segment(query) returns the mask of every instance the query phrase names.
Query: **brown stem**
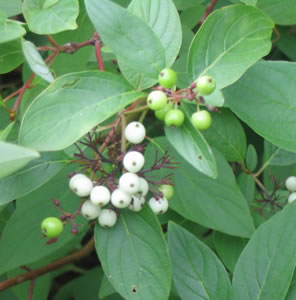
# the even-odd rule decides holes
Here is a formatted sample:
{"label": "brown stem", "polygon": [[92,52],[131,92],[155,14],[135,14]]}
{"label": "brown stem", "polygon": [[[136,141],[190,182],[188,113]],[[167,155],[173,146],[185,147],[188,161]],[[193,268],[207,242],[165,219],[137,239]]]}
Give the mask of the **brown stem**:
{"label": "brown stem", "polygon": [[79,260],[88,255],[93,251],[95,243],[93,237],[82,249],[69,255],[55,261],[49,264],[28,272],[14,277],[6,280],[2,282],[0,282],[0,291],[2,291],[6,289],[21,283],[29,280],[33,280],[38,277],[45,274],[55,270]]}
{"label": "brown stem", "polygon": [[104,71],[105,69],[104,70],[104,65],[101,52],[101,42],[98,40],[96,40],[95,45],[96,56],[99,70]]}
{"label": "brown stem", "polygon": [[53,38],[52,36],[48,35],[46,35],[47,38],[50,43],[54,48],[58,49],[59,47],[59,46]]}
{"label": "brown stem", "polygon": [[211,2],[208,6],[206,10],[198,24],[201,25],[205,20],[208,16],[213,10],[218,0],[211,0]]}

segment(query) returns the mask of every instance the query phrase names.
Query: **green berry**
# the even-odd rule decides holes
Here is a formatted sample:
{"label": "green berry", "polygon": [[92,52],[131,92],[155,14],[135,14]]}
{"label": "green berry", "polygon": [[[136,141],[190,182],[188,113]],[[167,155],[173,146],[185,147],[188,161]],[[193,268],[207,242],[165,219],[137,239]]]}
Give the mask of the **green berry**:
{"label": "green berry", "polygon": [[154,91],[153,91],[148,95],[147,102],[148,107],[153,110],[159,110],[165,107],[167,103],[167,97],[165,93],[161,91],[157,90],[156,90]]}
{"label": "green berry", "polygon": [[202,95],[209,95],[214,92],[214,91],[216,87],[216,82],[214,78],[210,76],[202,76],[195,81],[197,91]]}
{"label": "green berry", "polygon": [[185,120],[184,114],[181,110],[177,109],[172,109],[174,110],[171,110],[166,113],[164,121],[167,126],[176,127],[181,127],[184,122],[184,118]]}
{"label": "green berry", "polygon": [[158,79],[160,85],[165,88],[172,88],[176,85],[177,81],[177,75],[175,71],[171,69],[167,68],[164,68],[160,73]]}
{"label": "green berry", "polygon": [[204,130],[209,128],[211,126],[212,120],[211,116],[209,112],[205,110],[200,110],[202,111],[195,112],[191,117],[191,121],[194,127],[200,130]]}
{"label": "green berry", "polygon": [[159,189],[162,193],[164,197],[168,200],[172,198],[174,194],[174,190],[173,186],[169,185],[161,185],[159,188]]}
{"label": "green berry", "polygon": [[159,110],[156,110],[155,113],[155,117],[158,119],[163,121],[165,118],[166,113],[171,110],[173,109],[173,103],[168,103],[165,107]]}
{"label": "green berry", "polygon": [[55,238],[59,236],[62,233],[64,225],[63,224],[61,220],[55,217],[48,217],[42,221],[41,226],[42,233],[49,238]]}

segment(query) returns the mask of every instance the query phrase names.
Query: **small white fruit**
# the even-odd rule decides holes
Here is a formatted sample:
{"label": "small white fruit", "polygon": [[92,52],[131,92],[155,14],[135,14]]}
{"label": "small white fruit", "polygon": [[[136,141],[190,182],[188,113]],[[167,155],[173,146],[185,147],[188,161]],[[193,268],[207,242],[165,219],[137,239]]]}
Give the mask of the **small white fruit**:
{"label": "small white fruit", "polygon": [[155,214],[161,214],[165,213],[168,209],[168,202],[166,198],[159,198],[157,201],[153,196],[149,201],[148,203],[150,207]]}
{"label": "small white fruit", "polygon": [[142,196],[138,194],[132,196],[132,200],[129,206],[128,207],[129,209],[133,211],[138,212],[143,209],[145,203],[145,199],[144,196]]}
{"label": "small white fruit", "polygon": [[111,194],[108,188],[104,186],[95,186],[91,191],[90,195],[90,199],[93,204],[101,206],[107,205],[110,200],[111,196]]}
{"label": "small white fruit", "polygon": [[292,176],[288,177],[285,183],[287,189],[292,192],[296,192],[296,178],[295,176]]}
{"label": "small white fruit", "polygon": [[296,192],[294,192],[290,194],[288,198],[288,203],[292,203],[293,202],[296,200]]}
{"label": "small white fruit", "polygon": [[117,218],[116,214],[113,210],[109,209],[102,209],[102,210],[98,218],[98,221],[101,226],[107,228],[112,227],[116,224]]}
{"label": "small white fruit", "polygon": [[81,213],[85,218],[90,220],[94,219],[98,217],[101,211],[101,208],[98,206],[93,204],[90,200],[86,200],[83,204],[81,208]]}
{"label": "small white fruit", "polygon": [[124,157],[123,161],[123,165],[126,170],[130,172],[135,173],[139,171],[143,168],[145,161],[143,154],[137,151],[129,151]]}
{"label": "small white fruit", "polygon": [[119,180],[119,188],[123,191],[130,194],[134,194],[138,192],[140,187],[140,180],[138,176],[136,174],[128,172],[122,175]]}
{"label": "small white fruit", "polygon": [[131,195],[127,193],[120,189],[116,189],[112,192],[111,197],[111,202],[115,207],[120,208],[124,208],[128,206],[131,202]]}
{"label": "small white fruit", "polygon": [[74,187],[74,183],[77,179],[86,177],[86,175],[82,174],[74,174],[76,175],[72,176],[69,182],[69,186],[72,191],[73,191]]}
{"label": "small white fruit", "polygon": [[93,184],[91,180],[86,176],[82,177],[82,176],[78,178],[73,182],[73,192],[79,196],[81,197],[85,197],[89,195],[93,187]]}
{"label": "small white fruit", "polygon": [[143,194],[142,195],[142,196],[146,196],[149,190],[149,186],[147,181],[144,178],[140,177],[139,176],[140,182],[139,193]]}
{"label": "small white fruit", "polygon": [[130,143],[137,144],[141,143],[144,139],[146,135],[146,131],[145,128],[142,123],[134,121],[134,122],[129,123],[125,130],[125,137]]}

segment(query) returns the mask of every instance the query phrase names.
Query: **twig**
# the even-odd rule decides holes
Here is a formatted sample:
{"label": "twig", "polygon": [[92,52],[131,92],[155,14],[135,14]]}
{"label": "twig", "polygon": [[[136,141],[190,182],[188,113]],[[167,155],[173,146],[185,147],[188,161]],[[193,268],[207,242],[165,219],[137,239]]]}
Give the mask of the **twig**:
{"label": "twig", "polygon": [[198,24],[201,25],[205,20],[208,16],[213,10],[218,0],[211,0],[211,2],[208,6],[206,10]]}

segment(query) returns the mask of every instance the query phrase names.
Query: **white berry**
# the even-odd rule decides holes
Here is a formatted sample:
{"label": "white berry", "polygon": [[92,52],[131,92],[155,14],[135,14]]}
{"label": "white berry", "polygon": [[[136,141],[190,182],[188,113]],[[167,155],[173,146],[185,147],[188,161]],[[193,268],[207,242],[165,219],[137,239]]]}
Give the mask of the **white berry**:
{"label": "white berry", "polygon": [[92,190],[90,194],[90,199],[93,204],[101,206],[107,205],[110,200],[111,196],[111,194],[108,188],[104,186],[95,186]]}
{"label": "white berry", "polygon": [[149,186],[148,183],[144,178],[140,177],[139,176],[140,182],[139,193],[140,193],[144,196],[146,196],[149,190]]}
{"label": "white berry", "polygon": [[98,221],[101,226],[107,228],[112,227],[116,224],[117,218],[116,214],[113,210],[109,209],[102,209],[102,210],[98,218]]}
{"label": "white berry", "polygon": [[76,194],[81,197],[85,197],[89,195],[93,187],[93,183],[92,182],[88,177],[84,176],[82,178],[82,176],[73,181],[73,192]]}
{"label": "white berry", "polygon": [[148,203],[150,207],[155,214],[161,214],[165,213],[168,209],[168,202],[166,198],[164,197],[157,200],[155,199],[157,198],[152,197],[149,201]]}
{"label": "white berry", "polygon": [[137,151],[129,151],[124,157],[123,161],[123,165],[126,170],[130,172],[135,173],[139,171],[143,168],[145,161],[143,154]]}
{"label": "white berry", "polygon": [[295,176],[292,176],[288,177],[285,183],[287,189],[292,192],[296,192],[296,178]]}
{"label": "white berry", "polygon": [[86,177],[86,175],[82,174],[76,174],[72,177],[71,178],[69,182],[69,186],[72,191],[73,191],[74,187],[74,183],[77,179]]}
{"label": "white berry", "polygon": [[146,131],[145,128],[142,123],[134,121],[134,122],[129,123],[125,130],[125,137],[130,143],[137,144],[141,143],[144,139],[146,135]]}
{"label": "white berry", "polygon": [[292,203],[293,202],[296,200],[296,192],[294,192],[290,194],[288,198],[288,203]]}
{"label": "white berry", "polygon": [[143,209],[145,203],[145,199],[144,196],[138,195],[133,195],[132,198],[132,200],[129,206],[128,207],[129,209],[134,211],[137,212],[138,212]]}
{"label": "white berry", "polygon": [[86,200],[83,204],[81,208],[81,213],[85,218],[90,220],[94,219],[98,217],[101,211],[101,208],[98,206],[94,204],[89,200]]}
{"label": "white berry", "polygon": [[112,192],[111,197],[111,202],[115,207],[120,208],[124,208],[128,206],[131,202],[131,195],[127,193],[120,189],[116,189]]}
{"label": "white berry", "polygon": [[139,191],[140,185],[140,180],[138,176],[136,174],[128,172],[122,175],[119,180],[119,188],[123,191],[130,194],[133,194]]}

